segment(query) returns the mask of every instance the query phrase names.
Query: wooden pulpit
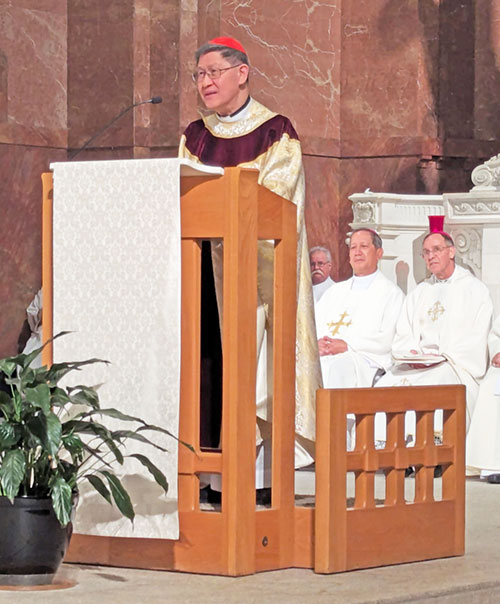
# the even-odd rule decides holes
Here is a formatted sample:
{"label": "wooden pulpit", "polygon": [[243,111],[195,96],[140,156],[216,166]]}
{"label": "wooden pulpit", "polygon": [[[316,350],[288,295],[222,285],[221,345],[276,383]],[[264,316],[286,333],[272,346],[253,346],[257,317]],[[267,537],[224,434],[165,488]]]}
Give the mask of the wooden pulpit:
{"label": "wooden pulpit", "polygon": [[[74,562],[235,575],[294,566],[294,408],[296,211],[294,205],[258,185],[256,171],[229,168],[222,176],[183,176],[181,183],[182,288],[181,375],[179,438],[193,445],[195,453],[179,446],[178,491],[180,539],[176,541],[157,539],[102,537],[74,534],[67,560]],[[223,240],[223,325],[222,329],[223,369],[222,438],[220,451],[202,451],[200,447],[200,362],[201,240],[218,239]],[[272,508],[257,510],[255,501],[256,367],[257,248],[259,240],[273,240],[275,244],[274,268],[273,367]],[[43,326],[45,341],[52,336],[52,231],[52,174],[43,174],[43,285],[44,303]],[[202,511],[199,504],[199,473],[221,473],[223,486],[221,511]],[[51,350],[47,347],[44,362],[51,362]]]}

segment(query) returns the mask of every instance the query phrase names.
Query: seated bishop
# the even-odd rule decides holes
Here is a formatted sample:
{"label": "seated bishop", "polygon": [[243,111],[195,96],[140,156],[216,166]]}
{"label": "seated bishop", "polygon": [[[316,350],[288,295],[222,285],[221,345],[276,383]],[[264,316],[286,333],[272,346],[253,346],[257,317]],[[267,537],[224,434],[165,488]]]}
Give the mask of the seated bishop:
{"label": "seated bishop", "polygon": [[[345,281],[334,283],[324,294],[316,305],[316,323],[321,366],[324,388],[338,388],[371,387],[376,376],[384,372],[391,364],[391,348],[397,320],[404,301],[404,295],[400,288],[384,276],[378,269],[378,261],[383,255],[381,236],[369,229],[355,229],[351,235],[349,245],[349,259],[354,275]],[[347,423],[352,427],[352,421]]]}
{"label": "seated bishop", "polygon": [[[478,382],[485,374],[487,367],[487,338],[491,326],[493,307],[488,287],[465,269],[455,264],[455,247],[452,237],[442,230],[444,217],[431,217],[431,229],[422,242],[422,256],[431,275],[408,294],[398,324],[392,352],[395,363],[389,372],[380,379],[376,386],[396,386],[462,384],[466,385],[467,410],[467,426],[469,426],[478,390]],[[386,440],[386,423],[384,414],[377,414],[375,421],[375,439],[382,442]],[[406,438],[410,442],[415,440],[415,412],[410,412],[406,418]],[[435,432],[438,439],[442,428],[442,413],[436,412],[435,417]],[[432,219],[439,219],[438,224]]]}

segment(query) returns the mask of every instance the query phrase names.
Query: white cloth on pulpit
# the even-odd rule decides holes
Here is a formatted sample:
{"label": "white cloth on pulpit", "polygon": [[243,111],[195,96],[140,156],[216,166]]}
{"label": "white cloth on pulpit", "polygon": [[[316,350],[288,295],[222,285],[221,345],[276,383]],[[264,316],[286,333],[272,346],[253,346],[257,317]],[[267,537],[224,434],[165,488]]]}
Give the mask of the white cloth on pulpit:
{"label": "white cloth on pulpit", "polygon": [[[434,275],[418,285],[407,297],[398,324],[393,346],[393,355],[398,358],[410,354],[413,349],[419,354],[443,355],[446,361],[416,369],[404,364],[395,365],[377,383],[377,387],[456,384],[465,384],[467,394],[467,426],[469,426],[478,390],[478,381],[484,376],[487,366],[487,339],[492,320],[493,306],[488,288],[467,270],[457,265],[449,280],[438,280]],[[375,440],[385,440],[386,422],[384,415],[378,414],[375,421]],[[407,437],[415,437],[415,413],[407,413],[406,430]],[[439,433],[442,429],[442,413],[435,413],[435,431]]]}
{"label": "white cloth on pulpit", "polygon": [[[77,383],[102,384],[99,390],[102,408],[113,407],[178,434],[180,363],[180,170],[194,171],[188,160],[149,159],[139,160],[61,163],[54,164],[53,245],[53,294],[54,332],[65,331],[75,332],[54,341],[54,362],[81,360],[96,357],[110,361],[109,365],[92,365],[72,378]],[[126,537],[178,538],[177,495],[177,441],[157,433],[151,437],[168,450],[168,454],[133,440],[126,452],[143,453],[167,475],[169,491],[167,496],[134,458],[117,469],[132,498],[136,515],[133,525],[91,489],[82,487],[75,526],[77,533]],[[207,168],[195,167],[196,172],[223,173],[221,169]],[[120,423],[120,427],[128,429],[138,425]],[[117,426],[111,419],[107,425]]]}
{"label": "white cloth on pulpit", "polygon": [[[467,438],[466,455],[466,464],[469,468],[473,468],[485,474],[492,473],[500,473],[500,394],[496,393],[497,384],[500,378],[500,368],[490,365],[485,377],[481,382],[475,408]],[[500,352],[500,315],[494,323],[488,339],[490,360]]]}

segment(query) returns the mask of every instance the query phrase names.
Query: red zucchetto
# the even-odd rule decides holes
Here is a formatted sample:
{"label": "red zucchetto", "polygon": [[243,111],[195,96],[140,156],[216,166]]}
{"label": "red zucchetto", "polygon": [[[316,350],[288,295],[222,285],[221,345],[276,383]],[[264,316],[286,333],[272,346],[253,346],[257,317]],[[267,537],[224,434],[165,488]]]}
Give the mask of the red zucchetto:
{"label": "red zucchetto", "polygon": [[440,233],[444,232],[444,221],[445,215],[428,215],[429,223],[429,231],[432,233],[437,232],[435,233]]}
{"label": "red zucchetto", "polygon": [[214,44],[231,48],[239,51],[246,55],[248,55],[241,43],[237,40],[231,37],[218,37],[209,41],[210,44]]}

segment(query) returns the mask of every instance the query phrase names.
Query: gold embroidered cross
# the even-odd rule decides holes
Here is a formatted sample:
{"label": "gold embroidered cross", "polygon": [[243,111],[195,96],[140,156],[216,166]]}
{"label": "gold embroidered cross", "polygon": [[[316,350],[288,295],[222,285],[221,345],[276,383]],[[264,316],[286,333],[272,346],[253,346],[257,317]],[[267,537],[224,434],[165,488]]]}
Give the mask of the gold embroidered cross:
{"label": "gold embroidered cross", "polygon": [[433,322],[434,322],[440,317],[438,316],[442,314],[445,312],[445,308],[443,307],[439,301],[436,301],[434,305],[430,308],[429,309],[427,313]]}
{"label": "gold embroidered cross", "polygon": [[345,326],[347,327],[351,325],[352,321],[344,322],[344,318],[348,317],[348,314],[345,310],[341,315],[339,320],[337,322],[333,322],[333,321],[327,324],[327,327],[331,329],[331,333],[330,334],[332,337],[336,335],[340,329],[341,326]]}

